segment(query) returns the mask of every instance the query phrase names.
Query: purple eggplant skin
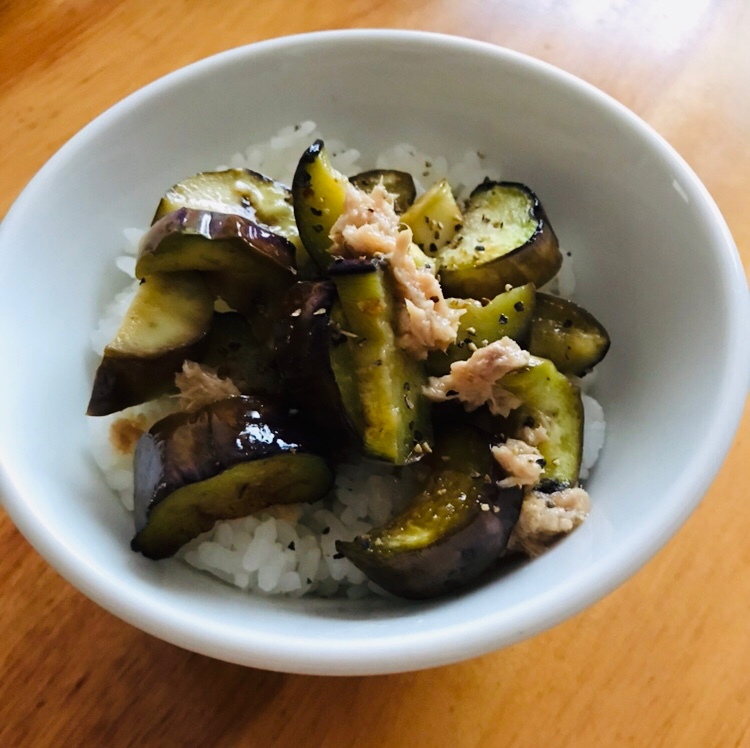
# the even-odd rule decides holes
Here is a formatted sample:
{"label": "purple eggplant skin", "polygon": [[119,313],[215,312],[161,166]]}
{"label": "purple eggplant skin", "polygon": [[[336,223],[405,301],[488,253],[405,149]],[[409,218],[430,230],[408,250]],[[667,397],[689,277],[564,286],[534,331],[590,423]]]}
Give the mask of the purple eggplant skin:
{"label": "purple eggplant skin", "polygon": [[506,546],[520,513],[523,491],[520,487],[499,488],[500,470],[489,452],[489,440],[478,431],[464,427],[455,430],[447,442],[441,440],[429,462],[432,471],[426,485],[406,510],[386,524],[348,542],[337,542],[337,550],[343,554],[373,581],[394,595],[411,599],[424,599],[448,594],[472,583],[494,564]]}
{"label": "purple eggplant skin", "polygon": [[341,276],[359,275],[375,273],[380,266],[384,266],[385,262],[381,259],[359,258],[348,258],[334,257],[332,263],[328,269],[328,275],[332,277]]}
{"label": "purple eggplant skin", "polygon": [[[446,595],[470,584],[494,564],[507,544],[510,533],[518,518],[522,497],[521,488],[497,489],[492,498],[484,497],[491,510],[473,509],[470,521],[438,541],[422,549],[392,554],[388,557],[377,553],[377,549],[362,535],[351,543],[337,542],[337,550],[342,553],[379,586],[397,596],[409,599],[426,599]],[[494,508],[498,508],[500,513],[494,514]]]}
{"label": "purple eggplant skin", "polygon": [[90,416],[105,416],[158,397],[174,389],[174,376],[181,368],[185,360],[200,360],[206,348],[208,338],[204,337],[194,343],[169,351],[161,356],[153,358],[123,357],[104,357],[97,369],[86,414]]}
{"label": "purple eggplant skin", "polygon": [[358,442],[359,438],[347,412],[331,361],[332,348],[345,342],[331,319],[331,312],[337,297],[335,285],[330,281],[300,281],[288,290],[283,299],[276,335],[276,366],[282,378],[285,393],[290,403],[306,414],[325,435],[332,451]]}
{"label": "purple eggplant skin", "polygon": [[171,556],[186,542],[211,528],[216,520],[245,516],[275,504],[319,499],[329,491],[334,478],[325,460],[317,455],[310,445],[315,443],[298,414],[276,399],[239,396],[212,403],[192,413],[181,412],[170,415],[156,423],[137,443],[134,462],[135,536],[130,546],[153,560]]}
{"label": "purple eggplant skin", "polygon": [[181,208],[163,216],[152,225],[141,241],[136,268],[137,277],[142,278],[154,272],[168,272],[181,270],[220,271],[295,276],[295,247],[289,240],[243,216],[188,208]]}

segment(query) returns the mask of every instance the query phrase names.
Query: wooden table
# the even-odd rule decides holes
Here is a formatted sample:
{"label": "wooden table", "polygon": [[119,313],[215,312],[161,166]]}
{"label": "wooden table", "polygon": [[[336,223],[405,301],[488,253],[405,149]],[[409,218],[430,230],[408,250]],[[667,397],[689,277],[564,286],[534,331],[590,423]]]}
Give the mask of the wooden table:
{"label": "wooden table", "polygon": [[[598,605],[549,632],[505,650],[462,664],[408,675],[332,679],[267,673],[214,661],[153,639],[97,608],[48,567],[0,512],[0,746],[292,746],[302,736],[306,746],[750,746],[750,415],[747,411],[734,447],[706,499],[674,540],[641,572]],[[54,0],[0,1],[0,217],[40,166],[78,129],[116,101],[164,73],[226,48],[289,33],[341,27],[406,27],[459,34],[504,45],[547,60],[595,84],[637,112],[681,152],[710,190],[729,223],[747,268],[750,264],[750,95],[750,7],[745,0],[455,0],[396,0],[208,2]],[[701,554],[720,542],[730,553]]]}

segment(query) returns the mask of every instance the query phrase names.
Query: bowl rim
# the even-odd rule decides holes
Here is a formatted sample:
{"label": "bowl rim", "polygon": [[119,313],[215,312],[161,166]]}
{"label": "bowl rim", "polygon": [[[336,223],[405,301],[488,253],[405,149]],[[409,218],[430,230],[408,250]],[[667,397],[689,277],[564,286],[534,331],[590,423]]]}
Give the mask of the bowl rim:
{"label": "bowl rim", "polygon": [[667,542],[697,506],[722,465],[742,416],[742,404],[750,383],[750,298],[740,257],[724,218],[702,182],[677,152],[655,130],[625,106],[591,84],[545,61],[487,42],[432,32],[383,29],[361,29],[312,32],[279,37],[241,46],[204,58],[156,79],[110,107],[68,140],[38,171],[12,205],[0,227],[0,252],[13,225],[35,201],[35,194],[61,165],[83,148],[90,137],[107,128],[123,114],[187,78],[247,57],[268,54],[301,44],[324,45],[340,43],[401,43],[442,46],[461,53],[472,52],[492,56],[502,65],[516,65],[576,91],[622,119],[669,162],[678,178],[692,189],[725,251],[716,253],[718,268],[726,291],[728,343],[733,355],[719,385],[718,405],[706,437],[706,449],[664,495],[651,523],[597,566],[515,608],[512,618],[502,609],[490,615],[420,634],[399,634],[372,640],[316,640],[314,649],[304,634],[292,637],[271,631],[243,630],[231,625],[216,625],[208,632],[199,616],[179,617],[169,605],[139,591],[139,585],[109,576],[90,564],[48,525],[14,483],[4,456],[0,454],[0,499],[14,524],[33,546],[65,579],[106,610],[148,633],[185,648],[231,662],[287,672],[327,675],[356,675],[400,672],[447,664],[502,648],[552,627],[603,597],[633,574]]}

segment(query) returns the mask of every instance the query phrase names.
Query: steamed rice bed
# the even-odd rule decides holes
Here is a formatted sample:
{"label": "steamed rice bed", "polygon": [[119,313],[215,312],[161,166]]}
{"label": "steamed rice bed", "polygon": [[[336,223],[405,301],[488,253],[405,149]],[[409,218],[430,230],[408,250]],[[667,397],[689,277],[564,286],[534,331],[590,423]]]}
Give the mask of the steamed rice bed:
{"label": "steamed rice bed", "polygon": [[[411,496],[420,465],[398,469],[368,460],[339,466],[332,495],[315,503],[277,507],[250,517],[217,522],[213,529],[185,545],[177,556],[193,566],[240,588],[260,594],[283,594],[296,597],[311,593],[323,596],[345,595],[352,599],[383,591],[335,549],[336,540],[350,540],[387,521],[395,513],[404,508]],[[447,178],[460,200],[487,175],[499,178],[501,165],[472,150],[452,165],[442,156],[432,157],[407,144],[398,144],[378,155],[375,164],[360,164],[360,152],[332,138],[325,141],[334,168],[351,175],[367,168],[389,168],[411,173],[419,193],[439,179]],[[88,419],[91,429],[93,455],[109,486],[118,494],[126,510],[133,511],[133,453],[116,447],[112,435],[112,424],[133,421],[146,428],[175,409],[174,399],[167,397],[108,416]],[[285,128],[267,142],[255,144],[217,168],[248,168],[290,185],[301,153],[316,139],[323,137],[312,121]],[[586,478],[604,442],[605,427],[602,407],[591,397],[583,393],[584,419],[584,445],[581,478]],[[134,280],[114,298],[92,336],[92,347],[98,356],[114,335],[139,283]],[[135,257],[143,230],[131,228],[124,230],[126,254],[116,259],[117,268],[134,279]],[[569,298],[574,292],[575,283],[570,255],[564,251],[564,265],[548,290]],[[587,388],[593,381],[592,374],[580,383]]]}

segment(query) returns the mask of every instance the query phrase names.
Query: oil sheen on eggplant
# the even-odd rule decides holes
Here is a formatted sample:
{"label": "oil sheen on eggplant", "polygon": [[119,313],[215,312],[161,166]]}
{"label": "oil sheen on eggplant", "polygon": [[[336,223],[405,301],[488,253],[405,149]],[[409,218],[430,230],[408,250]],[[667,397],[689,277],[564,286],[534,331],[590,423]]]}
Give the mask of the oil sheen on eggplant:
{"label": "oil sheen on eggplant", "polygon": [[350,542],[337,542],[337,549],[376,583],[393,594],[408,598],[429,598],[449,593],[472,582],[493,564],[504,549],[519,515],[523,496],[522,488],[499,488],[497,482],[502,476],[490,452],[488,438],[478,430],[463,426],[441,436],[432,454],[422,463],[429,466],[430,472],[425,484],[406,510],[381,527],[374,529]]}
{"label": "oil sheen on eggplant", "polygon": [[141,240],[136,266],[136,277],[142,278],[155,272],[169,272],[190,270],[207,271],[225,271],[257,274],[261,277],[279,275],[293,278],[295,247],[288,239],[243,216],[183,207],[157,220]]}
{"label": "oil sheen on eggplant", "polygon": [[317,500],[330,491],[333,475],[325,460],[313,451],[314,437],[308,434],[297,415],[279,402],[255,397],[240,396],[215,402],[192,413],[175,413],[156,423],[138,442],[135,453],[135,536],[130,547],[151,559],[171,557],[188,541],[211,528],[217,520],[246,516],[273,505]]}
{"label": "oil sheen on eggplant", "polygon": [[299,241],[292,203],[291,192],[288,187],[255,171],[235,168],[214,172],[201,172],[174,185],[166,192],[157,209],[152,224],[169,213],[184,207],[192,209],[239,215],[264,226],[295,244]]}

